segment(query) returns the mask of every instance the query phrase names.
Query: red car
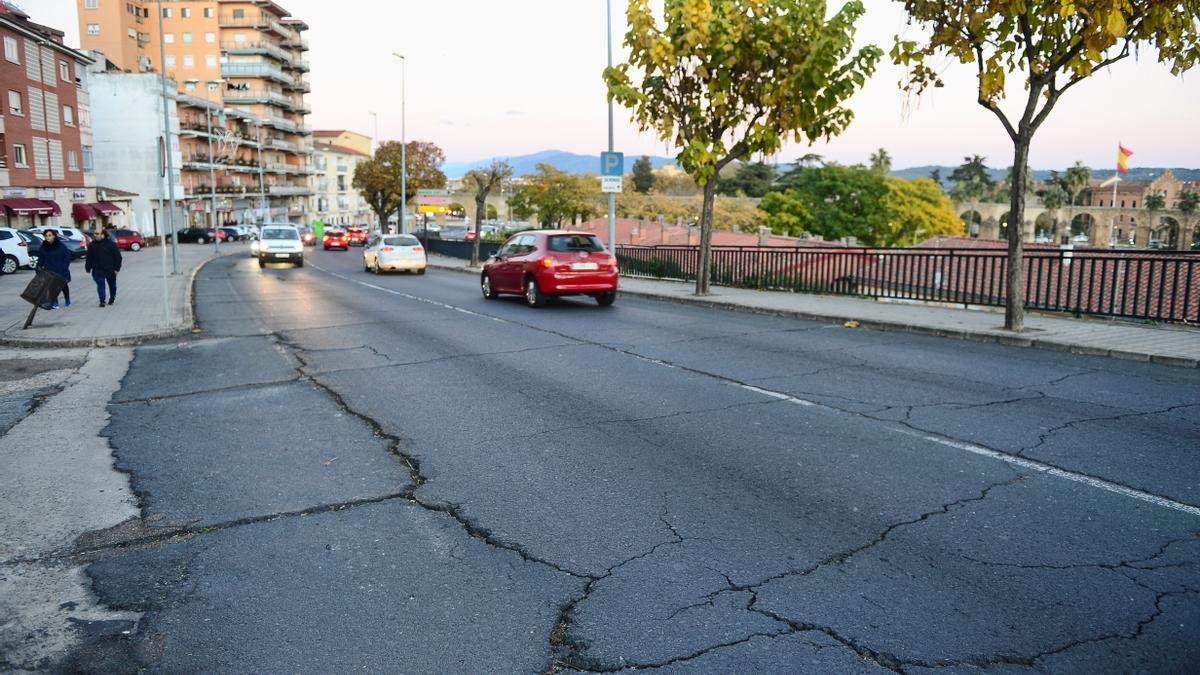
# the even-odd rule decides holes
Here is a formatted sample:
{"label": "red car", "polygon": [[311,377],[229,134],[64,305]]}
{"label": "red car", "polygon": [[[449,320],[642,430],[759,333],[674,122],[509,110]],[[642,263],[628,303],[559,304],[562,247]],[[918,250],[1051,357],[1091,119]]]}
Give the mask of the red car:
{"label": "red car", "polygon": [[328,250],[336,248],[343,250],[348,250],[348,238],[345,232],[338,230],[328,230],[324,233],[323,242],[323,246],[324,250]]}
{"label": "red car", "polygon": [[142,234],[136,231],[125,229],[116,229],[111,232],[113,238],[119,249],[123,250],[138,251],[145,246],[145,240]]}
{"label": "red car", "polygon": [[487,260],[481,275],[481,289],[485,298],[493,299],[502,293],[523,295],[530,306],[541,307],[549,297],[584,294],[593,297],[602,306],[609,306],[615,301],[618,282],[618,268],[616,258],[606,251],[601,241],[590,233],[563,230],[543,230],[519,233],[509,238],[498,252]]}
{"label": "red car", "polygon": [[360,226],[351,226],[347,228],[347,241],[348,245],[353,245],[364,246],[367,238],[367,228]]}

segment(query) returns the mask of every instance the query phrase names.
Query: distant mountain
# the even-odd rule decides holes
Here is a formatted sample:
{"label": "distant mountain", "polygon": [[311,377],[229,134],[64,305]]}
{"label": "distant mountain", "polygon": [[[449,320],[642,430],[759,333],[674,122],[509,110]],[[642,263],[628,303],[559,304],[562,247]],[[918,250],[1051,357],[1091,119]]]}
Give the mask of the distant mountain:
{"label": "distant mountain", "polygon": [[[495,159],[504,159],[514,168],[514,175],[519,176],[536,173],[536,164],[548,164],[568,173],[587,173],[600,174],[600,155],[586,155],[554,150],[546,150],[527,155],[503,157],[499,156]],[[448,178],[459,178],[472,169],[485,167],[491,163],[492,158],[469,162],[445,162],[441,168]],[[675,158],[651,156],[652,165],[656,168],[675,163]],[[627,153],[625,157],[625,173],[631,172],[633,163],[641,156]]]}
{"label": "distant mountain", "polygon": [[[952,166],[942,166],[928,165],[895,170],[890,174],[907,179],[911,179],[919,177],[929,177],[932,171],[938,168],[945,184],[950,184],[949,177],[956,167]],[[1166,168],[1154,167],[1135,167],[1130,169],[1130,173],[1123,178],[1130,180],[1151,180],[1164,172]],[[1171,170],[1177,178],[1183,181],[1200,181],[1200,169],[1172,168]],[[1105,179],[1112,176],[1116,169],[1094,169],[1091,174],[1092,178],[1099,179]],[[1002,181],[1007,173],[1007,169],[989,168],[989,174],[995,181]],[[1051,171],[1035,169],[1032,173],[1034,181],[1042,181],[1049,178]],[[1064,169],[1058,172],[1063,173]]]}

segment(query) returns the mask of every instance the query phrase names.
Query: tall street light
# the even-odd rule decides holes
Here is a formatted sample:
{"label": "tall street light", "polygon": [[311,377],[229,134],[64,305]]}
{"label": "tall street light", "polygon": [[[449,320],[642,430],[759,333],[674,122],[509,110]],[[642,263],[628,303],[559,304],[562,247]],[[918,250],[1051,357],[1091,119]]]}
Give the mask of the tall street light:
{"label": "tall street light", "polygon": [[[609,191],[607,202],[608,239],[610,251],[615,258],[617,252],[616,243],[615,212],[615,193]],[[610,153],[614,151],[614,122],[613,103],[611,95],[608,99],[607,113],[608,117],[608,149]],[[611,0],[607,0],[607,55],[608,67],[612,68],[612,32],[611,9]]]}
{"label": "tall street light", "polygon": [[397,53],[392,54],[400,60],[402,66],[401,85],[402,100],[401,102],[402,124],[402,137],[401,176],[402,206],[400,220],[400,232],[404,234],[408,233],[407,227],[406,186],[406,163],[405,100],[406,70],[406,60],[404,56]]}
{"label": "tall street light", "polygon": [[169,111],[170,99],[168,93],[167,75],[165,69],[165,51],[163,23],[162,0],[157,0],[159,42],[160,46],[160,68],[163,110],[164,140],[167,168],[167,188],[169,200],[169,205],[166,211],[171,239],[172,267],[172,274],[179,274],[179,267],[174,215],[175,202],[173,153],[170,127],[169,122]]}
{"label": "tall street light", "polygon": [[[215,108],[205,107],[207,127],[208,158],[210,178],[210,200],[212,213],[214,254],[219,254],[219,243],[220,235],[218,222],[215,171],[215,160],[213,144],[212,115],[217,110],[223,110],[223,104],[213,106]],[[218,91],[218,87],[224,83],[223,79],[206,81],[208,92]]]}

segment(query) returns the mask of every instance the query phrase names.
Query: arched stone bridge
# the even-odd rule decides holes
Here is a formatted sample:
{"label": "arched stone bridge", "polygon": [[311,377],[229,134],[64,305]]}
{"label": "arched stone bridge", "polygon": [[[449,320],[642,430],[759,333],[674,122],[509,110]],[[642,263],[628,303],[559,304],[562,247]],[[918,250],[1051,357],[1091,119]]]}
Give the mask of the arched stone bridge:
{"label": "arched stone bridge", "polygon": [[[1189,221],[1179,210],[1167,209],[1153,213],[1145,209],[1090,206],[1068,206],[1052,211],[1040,205],[1027,203],[1025,209],[1025,223],[1022,229],[1024,241],[1034,241],[1037,235],[1044,234],[1059,244],[1074,233],[1086,233],[1091,246],[1108,247],[1111,237],[1121,244],[1131,244],[1143,248],[1148,247],[1152,239],[1180,249],[1189,249],[1197,236],[1197,222]],[[977,214],[978,237],[982,239],[1001,239],[1003,229],[1008,225],[1009,203],[955,203],[956,210],[965,220],[972,211]]]}

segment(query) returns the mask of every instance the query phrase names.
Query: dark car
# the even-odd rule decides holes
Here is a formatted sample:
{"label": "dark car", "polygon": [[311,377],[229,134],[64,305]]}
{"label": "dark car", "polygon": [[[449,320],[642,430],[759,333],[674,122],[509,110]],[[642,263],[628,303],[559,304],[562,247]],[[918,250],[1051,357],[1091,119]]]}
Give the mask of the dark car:
{"label": "dark car", "polygon": [[176,233],[179,243],[195,243],[204,244],[212,242],[216,236],[214,232],[211,228],[187,228]]}
{"label": "dark car", "polygon": [[481,275],[481,289],[485,298],[493,299],[502,293],[523,295],[530,306],[541,307],[549,297],[585,294],[594,298],[602,306],[609,306],[615,301],[618,281],[617,259],[606,251],[601,241],[591,233],[557,230],[519,233],[509,238],[498,252],[487,260]]}
{"label": "dark car", "polygon": [[323,246],[324,250],[337,249],[348,250],[349,243],[346,233],[340,230],[332,229],[325,231],[323,239]]}
{"label": "dark car", "polygon": [[236,227],[228,226],[219,228],[217,232],[220,237],[222,242],[235,242],[241,240],[241,232]]}
{"label": "dark car", "polygon": [[117,246],[122,250],[138,251],[145,246],[145,240],[142,234],[136,231],[125,229],[115,229],[109,232]]}

